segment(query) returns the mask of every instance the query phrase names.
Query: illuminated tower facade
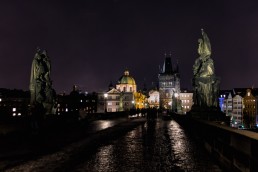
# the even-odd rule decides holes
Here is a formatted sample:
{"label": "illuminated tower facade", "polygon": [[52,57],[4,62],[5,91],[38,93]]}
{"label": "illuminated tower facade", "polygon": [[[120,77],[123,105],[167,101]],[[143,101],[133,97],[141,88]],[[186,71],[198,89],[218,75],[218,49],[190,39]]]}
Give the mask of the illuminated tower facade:
{"label": "illuminated tower facade", "polygon": [[158,76],[159,84],[159,89],[160,97],[159,95],[160,101],[160,109],[173,110],[173,107],[177,108],[176,107],[177,99],[180,92],[180,79],[178,63],[174,70],[173,68],[171,60],[171,55],[167,56],[166,54],[165,56],[165,60],[162,69],[160,69],[160,72]]}

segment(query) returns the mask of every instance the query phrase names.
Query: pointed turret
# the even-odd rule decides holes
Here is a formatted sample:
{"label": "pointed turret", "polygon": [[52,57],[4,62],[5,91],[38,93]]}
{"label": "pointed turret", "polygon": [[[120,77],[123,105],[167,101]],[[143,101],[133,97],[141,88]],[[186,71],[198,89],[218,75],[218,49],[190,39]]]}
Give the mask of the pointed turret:
{"label": "pointed turret", "polygon": [[164,61],[162,73],[167,74],[172,74],[173,72],[172,64],[171,59],[171,53],[170,56],[167,56],[165,53],[165,61]]}
{"label": "pointed turret", "polygon": [[176,64],[177,62],[176,67],[175,73],[179,73],[179,65],[178,58]]}

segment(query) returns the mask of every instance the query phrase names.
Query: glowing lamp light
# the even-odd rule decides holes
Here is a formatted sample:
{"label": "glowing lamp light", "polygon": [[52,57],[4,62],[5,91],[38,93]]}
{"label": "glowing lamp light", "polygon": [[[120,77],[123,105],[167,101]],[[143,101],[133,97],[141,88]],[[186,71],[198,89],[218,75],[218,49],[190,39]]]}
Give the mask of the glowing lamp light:
{"label": "glowing lamp light", "polygon": [[177,98],[178,97],[178,93],[175,93],[175,97]]}
{"label": "glowing lamp light", "polygon": [[104,98],[107,98],[108,96],[108,94],[106,92],[104,95]]}

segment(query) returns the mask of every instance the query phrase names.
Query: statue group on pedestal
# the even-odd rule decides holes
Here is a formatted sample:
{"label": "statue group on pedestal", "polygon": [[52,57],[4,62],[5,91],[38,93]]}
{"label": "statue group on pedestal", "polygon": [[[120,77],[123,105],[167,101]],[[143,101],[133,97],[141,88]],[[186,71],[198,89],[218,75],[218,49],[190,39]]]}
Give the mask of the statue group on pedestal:
{"label": "statue group on pedestal", "polygon": [[206,33],[202,30],[202,37],[197,41],[199,42],[198,53],[200,56],[196,59],[194,64],[193,67],[194,79],[193,77],[194,97],[194,104],[200,107],[217,107],[218,105],[218,101],[219,83],[220,81],[215,75],[213,60],[210,58],[211,54],[211,45],[208,37]]}
{"label": "statue group on pedestal", "polygon": [[30,103],[33,109],[34,108],[39,106],[43,106],[46,114],[51,114],[54,102],[55,92],[53,88],[52,87],[52,82],[50,78],[51,66],[47,53],[45,50],[41,51],[38,47],[32,63],[31,71],[30,84],[30,88],[31,98]]}

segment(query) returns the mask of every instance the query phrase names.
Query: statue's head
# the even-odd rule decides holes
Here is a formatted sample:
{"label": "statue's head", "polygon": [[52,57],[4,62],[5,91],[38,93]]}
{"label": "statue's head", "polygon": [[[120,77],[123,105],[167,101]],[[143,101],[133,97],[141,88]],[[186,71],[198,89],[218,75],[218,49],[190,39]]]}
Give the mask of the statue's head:
{"label": "statue's head", "polygon": [[41,51],[40,53],[41,49],[40,51],[39,47],[37,47],[36,53],[34,57],[34,58],[39,60],[40,58],[41,60],[41,55],[40,57]]}
{"label": "statue's head", "polygon": [[43,50],[41,54],[43,58],[47,57],[47,51],[45,50]]}
{"label": "statue's head", "polygon": [[202,38],[201,38],[198,40],[199,44],[198,51],[199,55],[203,56],[204,57],[211,55],[211,47],[209,39],[207,35],[203,30],[202,28]]}

